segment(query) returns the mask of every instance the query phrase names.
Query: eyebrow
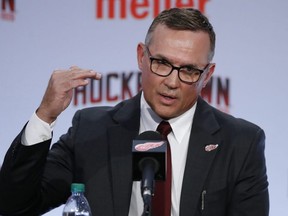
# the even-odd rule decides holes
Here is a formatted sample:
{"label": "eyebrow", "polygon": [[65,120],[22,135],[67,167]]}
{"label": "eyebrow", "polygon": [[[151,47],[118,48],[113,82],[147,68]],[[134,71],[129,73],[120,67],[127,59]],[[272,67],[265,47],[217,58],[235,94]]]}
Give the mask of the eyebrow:
{"label": "eyebrow", "polygon": [[161,60],[163,60],[172,65],[176,67],[179,67],[184,68],[182,67],[190,68],[199,69],[199,67],[194,64],[185,64],[181,65],[177,66],[179,65],[173,65],[175,64],[170,61],[172,60],[170,60],[166,57],[160,54],[153,56],[152,54],[151,57]]}
{"label": "eyebrow", "polygon": [[160,54],[156,54],[155,56],[151,54],[151,53],[148,46],[146,46],[148,53],[151,56],[149,57],[155,58],[159,60],[163,60],[175,67],[187,67],[201,70],[200,67],[199,67],[196,65],[191,63],[189,64],[185,64],[177,66],[173,65],[175,64],[170,62],[172,61],[167,58],[167,57]]}

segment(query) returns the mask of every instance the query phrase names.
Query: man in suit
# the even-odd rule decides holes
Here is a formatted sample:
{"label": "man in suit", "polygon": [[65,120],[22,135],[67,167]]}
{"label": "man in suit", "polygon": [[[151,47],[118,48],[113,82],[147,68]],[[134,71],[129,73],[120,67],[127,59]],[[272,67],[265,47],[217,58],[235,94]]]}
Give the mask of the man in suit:
{"label": "man in suit", "polygon": [[132,141],[139,133],[149,130],[156,130],[158,124],[164,120],[170,123],[172,130],[168,136],[171,150],[172,170],[172,185],[170,215],[193,216],[267,216],[269,211],[268,186],[264,153],[265,136],[263,130],[250,122],[227,115],[208,105],[199,95],[213,74],[215,66],[212,62],[215,46],[215,33],[207,18],[196,9],[179,9],[175,8],[161,12],[155,19],[149,29],[144,43],[138,43],[137,56],[139,68],[142,72],[142,91],[134,97],[113,107],[98,107],[83,109],[75,114],[71,128],[49,150],[55,120],[71,101],[72,91],[75,87],[87,85],[87,78],[101,79],[100,74],[74,66],[67,70],[55,71],[52,75],[40,106],[20,134],[16,137],[7,153],[0,174],[0,215],[38,215],[64,203],[70,194],[70,186],[72,182],[83,182],[86,186],[86,194],[94,216],[128,215],[133,216],[142,214],[143,209],[139,182],[132,182]]}

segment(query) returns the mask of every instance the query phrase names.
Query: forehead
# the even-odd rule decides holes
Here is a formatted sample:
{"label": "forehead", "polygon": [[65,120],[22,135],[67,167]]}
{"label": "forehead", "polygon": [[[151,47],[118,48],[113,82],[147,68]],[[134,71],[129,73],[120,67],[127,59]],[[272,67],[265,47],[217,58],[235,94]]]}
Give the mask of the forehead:
{"label": "forehead", "polygon": [[170,29],[163,25],[158,25],[155,29],[151,36],[151,40],[149,44],[150,51],[155,55],[164,56],[176,62],[191,62],[197,64],[207,64],[209,54],[210,50],[210,41],[208,33],[201,31],[177,30]]}

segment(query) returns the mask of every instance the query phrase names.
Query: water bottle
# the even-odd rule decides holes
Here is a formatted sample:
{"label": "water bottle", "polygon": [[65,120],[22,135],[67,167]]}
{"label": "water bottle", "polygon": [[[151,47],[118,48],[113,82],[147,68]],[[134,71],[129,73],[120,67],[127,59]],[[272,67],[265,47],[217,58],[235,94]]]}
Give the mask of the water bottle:
{"label": "water bottle", "polygon": [[89,204],[87,200],[84,195],[85,187],[85,185],[80,183],[75,183],[71,184],[71,195],[68,199],[64,207],[62,216],[92,216]]}

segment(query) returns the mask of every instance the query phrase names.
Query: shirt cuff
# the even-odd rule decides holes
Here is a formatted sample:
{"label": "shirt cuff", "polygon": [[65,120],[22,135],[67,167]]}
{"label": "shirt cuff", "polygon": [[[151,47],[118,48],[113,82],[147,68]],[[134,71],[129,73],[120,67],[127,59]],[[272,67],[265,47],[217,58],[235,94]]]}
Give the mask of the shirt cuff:
{"label": "shirt cuff", "polygon": [[47,123],[39,118],[35,112],[34,112],[26,126],[26,127],[22,135],[21,140],[22,144],[26,146],[30,146],[44,141],[48,140],[52,138],[52,132],[54,128],[56,121],[55,121],[50,124]]}

